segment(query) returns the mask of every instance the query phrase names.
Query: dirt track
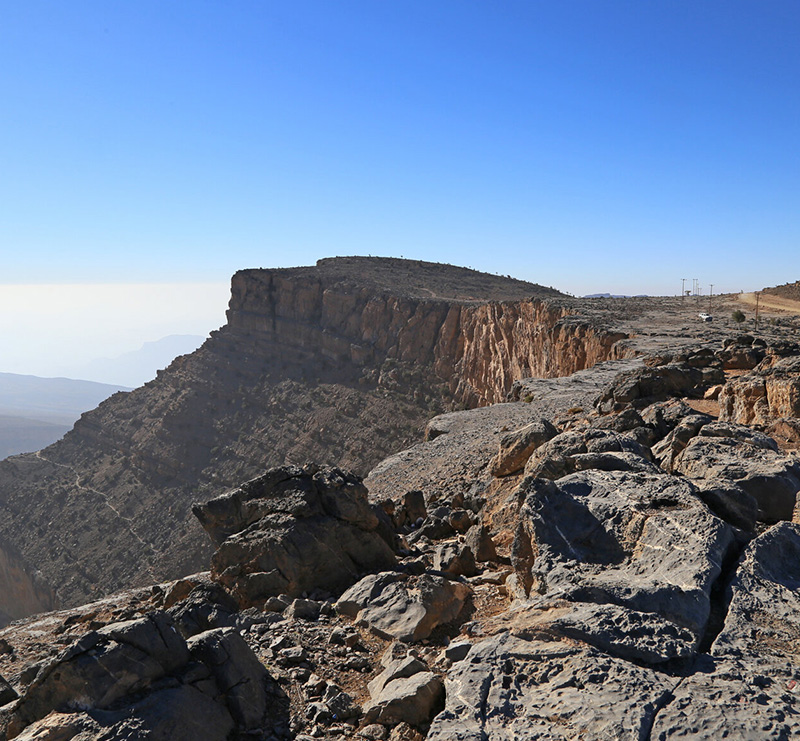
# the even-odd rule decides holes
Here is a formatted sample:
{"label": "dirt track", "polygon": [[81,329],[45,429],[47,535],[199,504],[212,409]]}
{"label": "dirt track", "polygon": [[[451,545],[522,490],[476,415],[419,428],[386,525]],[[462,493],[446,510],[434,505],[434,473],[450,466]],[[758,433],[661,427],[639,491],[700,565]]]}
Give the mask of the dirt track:
{"label": "dirt track", "polygon": [[[800,315],[800,301],[797,301],[773,295],[761,293],[759,303],[760,308],[780,311],[797,315]],[[756,293],[743,293],[738,295],[738,300],[746,305],[754,307],[756,304]]]}

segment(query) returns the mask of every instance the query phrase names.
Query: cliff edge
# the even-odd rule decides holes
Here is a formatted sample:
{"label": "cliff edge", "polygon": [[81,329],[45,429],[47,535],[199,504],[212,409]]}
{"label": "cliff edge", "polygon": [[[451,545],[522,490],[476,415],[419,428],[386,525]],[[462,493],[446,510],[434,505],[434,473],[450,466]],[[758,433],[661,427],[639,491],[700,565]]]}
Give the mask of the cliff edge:
{"label": "cliff edge", "polygon": [[446,265],[384,258],[332,258],[304,268],[240,271],[233,276],[228,322],[197,351],[177,359],[153,381],[130,393],[118,393],[80,419],[63,440],[35,454],[15,456],[0,463],[0,548],[7,544],[17,583],[29,581],[25,594],[47,596],[42,602],[0,602],[0,608],[12,619],[39,609],[73,605],[122,588],[182,576],[207,565],[211,547],[189,511],[192,501],[207,499],[275,465],[306,463],[336,464],[363,474],[381,459],[420,440],[425,423],[434,414],[454,408],[475,407],[504,400],[518,378],[563,376],[626,352],[623,332],[613,331],[597,317],[581,311],[577,301],[535,284]]}

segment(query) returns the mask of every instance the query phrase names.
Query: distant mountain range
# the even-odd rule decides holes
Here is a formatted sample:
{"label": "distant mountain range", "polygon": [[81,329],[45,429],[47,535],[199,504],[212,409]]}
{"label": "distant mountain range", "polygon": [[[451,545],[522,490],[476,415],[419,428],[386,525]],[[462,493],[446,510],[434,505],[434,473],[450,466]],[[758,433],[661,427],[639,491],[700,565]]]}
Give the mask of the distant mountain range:
{"label": "distant mountain range", "polygon": [[83,365],[65,369],[65,374],[73,377],[46,378],[30,375],[0,373],[0,460],[14,454],[39,450],[57,441],[70,430],[81,414],[94,408],[117,391],[125,391],[142,385],[155,377],[158,370],[165,368],[179,355],[193,352],[204,342],[204,337],[193,335],[171,335],[156,341],[145,343],[140,349],[112,358],[97,359]]}
{"label": "distant mountain range", "polygon": [[60,439],[72,426],[82,413],[94,408],[102,401],[117,391],[129,390],[121,386],[61,378],[41,378],[36,376],[0,373],[0,459],[16,454],[38,450]]}
{"label": "distant mountain range", "polygon": [[138,387],[155,378],[157,371],[167,367],[177,356],[194,352],[205,341],[205,337],[197,335],[170,335],[158,340],[145,343],[140,349],[128,352],[116,357],[95,359],[87,363],[65,368],[63,374],[69,377],[84,379],[107,384],[116,384],[133,388]]}

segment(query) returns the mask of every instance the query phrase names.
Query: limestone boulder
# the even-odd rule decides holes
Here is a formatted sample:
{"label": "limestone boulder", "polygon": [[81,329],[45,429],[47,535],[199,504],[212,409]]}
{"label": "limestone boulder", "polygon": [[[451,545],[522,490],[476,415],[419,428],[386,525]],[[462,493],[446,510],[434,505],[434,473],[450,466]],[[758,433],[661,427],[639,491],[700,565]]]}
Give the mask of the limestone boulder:
{"label": "limestone boulder", "polygon": [[364,708],[365,721],[379,723],[388,725],[403,722],[413,726],[418,726],[429,721],[443,699],[444,689],[442,682],[433,672],[425,671],[406,677],[394,679],[386,684],[382,689]]}
{"label": "limestone boulder", "polygon": [[773,526],[751,542],[744,551],[734,578],[729,588],[729,604],[724,627],[712,646],[711,652],[714,656],[736,658],[748,655],[781,660],[790,657],[800,657],[800,524],[782,522]]}
{"label": "limestone boulder", "polygon": [[658,474],[659,468],[641,455],[624,451],[607,451],[603,452],[579,453],[572,456],[571,461],[575,471],[597,470],[604,471],[625,471]]}
{"label": "limestone boulder", "polygon": [[706,437],[716,437],[731,438],[743,443],[767,450],[778,451],[778,446],[775,440],[764,433],[749,426],[736,423],[721,421],[714,421],[702,426],[699,431],[699,435]]}
{"label": "limestone boulder", "polygon": [[120,698],[143,690],[155,681],[175,671],[188,662],[189,652],[184,640],[164,614],[155,614],[149,617],[108,626],[98,631],[91,631],[41,668],[18,702],[9,721],[9,727],[17,732],[31,723],[45,717],[52,711],[67,708],[78,699],[90,707],[106,708]]}
{"label": "limestone boulder", "polygon": [[774,439],[778,439],[797,447],[800,442],[800,419],[796,418],[782,418],[776,420],[767,428],[766,433]]}
{"label": "limestone boulder", "polygon": [[729,589],[729,606],[722,630],[712,645],[710,655],[700,656],[688,676],[673,690],[674,699],[656,716],[651,739],[694,738],[788,739],[800,736],[800,699],[796,697],[800,684],[800,553],[800,526],[788,523],[778,523],[751,542],[745,550]]}
{"label": "limestone boulder", "polygon": [[334,591],[346,588],[366,572],[389,567],[396,562],[393,550],[379,532],[380,519],[368,501],[366,490],[358,477],[335,468],[326,468],[316,471],[287,466],[272,470],[231,492],[192,509],[218,546],[212,560],[212,576],[235,596],[241,608],[262,603],[269,597],[284,594],[297,597],[316,588]]}
{"label": "limestone boulder", "polygon": [[597,408],[604,413],[620,411],[629,406],[642,408],[656,401],[662,401],[672,397],[701,396],[707,387],[724,382],[725,378],[720,364],[711,361],[706,365],[697,365],[682,361],[651,366],[647,365],[621,374],[605,389],[596,402]]}
{"label": "limestone boulder", "polygon": [[[632,465],[650,469],[646,465],[651,454],[650,450],[627,435],[604,429],[588,429],[564,432],[554,437],[533,452],[524,469],[525,475],[551,479],[557,479],[579,470],[595,467],[616,470],[628,470]],[[642,462],[623,457],[603,456],[607,453],[626,453],[640,458]]]}
{"label": "limestone boulder", "polygon": [[646,425],[653,430],[655,441],[661,440],[686,416],[696,413],[683,399],[671,399],[667,401],[655,402],[644,408],[641,412],[641,416]]}
{"label": "limestone boulder", "polygon": [[[588,471],[565,477],[556,482],[528,478],[519,489],[524,499],[520,523],[512,549],[517,597],[534,601],[530,609],[537,611],[536,598],[621,608],[605,611],[602,621],[584,630],[584,640],[609,650],[618,644],[618,655],[652,661],[686,655],[696,648],[706,628],[710,612],[710,594],[724,560],[734,544],[732,527],[713,515],[696,495],[691,483],[662,474]],[[582,617],[566,616],[563,625],[585,623]],[[629,625],[621,634],[597,627]],[[653,651],[653,645],[661,640],[665,651]]]}
{"label": "limestone boulder", "polygon": [[467,585],[432,574],[423,574],[417,577],[410,577],[389,573],[369,576],[345,592],[336,604],[336,609],[340,614],[353,615],[358,623],[365,626],[381,637],[409,642],[420,641],[428,637],[437,626],[454,620],[459,614],[470,591]]}
{"label": "limestone boulder", "polygon": [[230,627],[208,631],[185,641],[165,612],[154,612],[137,619],[111,624],[87,633],[50,660],[31,667],[36,673],[30,682],[20,685],[20,697],[0,710],[0,722],[6,738],[108,740],[135,738],[188,741],[199,738],[222,741],[234,735],[262,734],[274,721],[272,701],[279,689],[238,632]]}
{"label": "limestone boulder", "polygon": [[418,726],[430,720],[434,712],[439,710],[443,699],[443,685],[440,679],[430,671],[425,663],[410,652],[405,656],[388,660],[382,672],[369,683],[368,688],[371,699],[364,707],[364,721],[392,725],[403,722],[414,726]]}
{"label": "limestone boulder", "polygon": [[723,481],[736,484],[757,501],[759,510],[758,519],[768,523],[792,519],[800,484],[800,463],[796,458],[776,452],[769,448],[747,443],[733,437],[697,436],[691,440],[683,451],[676,457],[673,470],[687,477],[700,481]]}
{"label": "limestone boulder", "polygon": [[498,477],[508,475],[522,471],[534,450],[558,434],[558,430],[547,419],[540,419],[521,428],[505,434],[500,438],[498,454],[490,461],[490,471],[492,475]]}
{"label": "limestone boulder", "polygon": [[781,418],[800,418],[800,357],[793,355],[786,357],[771,355],[752,371],[748,374],[730,379],[723,388],[719,396],[720,410],[720,419],[745,424],[758,424],[766,426]]}
{"label": "limestone boulder", "polygon": [[613,656],[640,663],[659,664],[678,658],[683,659],[692,657],[697,649],[697,633],[657,613],[630,609],[626,606],[607,603],[571,602],[565,600],[541,598],[517,605],[499,621],[524,634],[544,635],[576,641],[593,646]]}
{"label": "limestone boulder", "polygon": [[383,671],[368,683],[368,690],[372,698],[377,697],[383,690],[386,685],[395,680],[409,677],[418,673],[427,671],[428,667],[423,661],[410,652],[405,655],[395,659],[387,656]]}

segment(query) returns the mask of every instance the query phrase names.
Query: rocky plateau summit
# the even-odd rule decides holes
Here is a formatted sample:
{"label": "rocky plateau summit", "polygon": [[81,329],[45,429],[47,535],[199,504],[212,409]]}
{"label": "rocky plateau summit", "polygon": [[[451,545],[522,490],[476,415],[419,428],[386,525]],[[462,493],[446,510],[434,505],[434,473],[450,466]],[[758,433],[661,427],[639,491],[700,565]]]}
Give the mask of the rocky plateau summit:
{"label": "rocky plateau summit", "polygon": [[776,312],[742,324],[727,320],[738,298],[575,299],[538,285],[450,266],[382,258],[332,258],[307,268],[241,271],[233,277],[227,323],[196,352],[179,358],[144,387],[109,398],[49,449],[0,461],[0,707],[0,738],[43,741],[360,739],[367,741],[466,741],[650,739],[788,739],[800,735],[800,326],[792,315]]}

